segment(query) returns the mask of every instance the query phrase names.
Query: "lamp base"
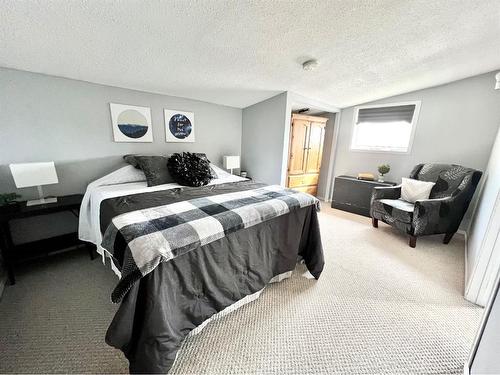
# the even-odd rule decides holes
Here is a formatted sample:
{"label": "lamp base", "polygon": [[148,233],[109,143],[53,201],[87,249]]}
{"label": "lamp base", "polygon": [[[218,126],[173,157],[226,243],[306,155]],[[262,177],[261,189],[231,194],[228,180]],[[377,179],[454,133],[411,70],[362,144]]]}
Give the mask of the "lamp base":
{"label": "lamp base", "polygon": [[29,206],[39,205],[44,204],[56,203],[57,201],[57,197],[53,197],[49,198],[44,198],[35,200],[31,200],[27,201],[26,205]]}

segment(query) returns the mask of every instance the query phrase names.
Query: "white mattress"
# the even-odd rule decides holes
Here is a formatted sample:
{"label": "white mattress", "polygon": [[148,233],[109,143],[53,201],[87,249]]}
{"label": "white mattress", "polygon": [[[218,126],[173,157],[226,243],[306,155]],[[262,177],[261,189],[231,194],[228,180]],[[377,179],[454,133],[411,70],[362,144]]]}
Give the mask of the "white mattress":
{"label": "white mattress", "polygon": [[[126,166],[104,177],[89,184],[85,193],[80,210],[79,227],[79,239],[95,244],[98,252],[101,256],[104,264],[107,257],[111,255],[101,246],[102,238],[102,234],[100,230],[100,206],[102,201],[106,199],[116,197],[146,192],[151,192],[176,188],[181,187],[181,185],[174,183],[148,187],[146,181],[136,181],[144,178],[144,174],[131,166]],[[224,172],[218,173],[221,177],[211,181],[208,185],[213,185],[246,180],[247,179]],[[111,266],[116,275],[121,276],[119,271],[111,261]]]}

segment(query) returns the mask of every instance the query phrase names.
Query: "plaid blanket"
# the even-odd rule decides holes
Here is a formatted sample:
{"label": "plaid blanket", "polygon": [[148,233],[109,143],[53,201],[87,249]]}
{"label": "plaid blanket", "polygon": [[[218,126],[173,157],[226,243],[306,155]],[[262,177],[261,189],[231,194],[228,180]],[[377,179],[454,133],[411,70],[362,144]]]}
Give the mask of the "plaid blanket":
{"label": "plaid blanket", "polygon": [[319,210],[319,200],[310,195],[274,185],[251,190],[241,191],[188,200],[126,213],[114,218],[104,234],[102,246],[112,253],[116,242],[124,242],[126,246],[122,259],[122,276],[112,295],[112,302],[119,302],[137,281],[155,269],[160,262],[168,261],[178,256],[223,237],[242,228],[247,228],[290,212],[296,209],[313,205]]}

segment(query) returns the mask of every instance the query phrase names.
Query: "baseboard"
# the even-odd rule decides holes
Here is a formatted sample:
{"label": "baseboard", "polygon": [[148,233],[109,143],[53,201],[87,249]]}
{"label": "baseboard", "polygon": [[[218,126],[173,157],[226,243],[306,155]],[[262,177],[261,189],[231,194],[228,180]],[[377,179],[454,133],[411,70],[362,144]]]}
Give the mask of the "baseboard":
{"label": "baseboard", "polygon": [[464,237],[465,246],[464,247],[464,292],[463,290],[464,298],[466,293],[468,280],[468,238],[467,231],[460,229],[456,232],[462,234]]}

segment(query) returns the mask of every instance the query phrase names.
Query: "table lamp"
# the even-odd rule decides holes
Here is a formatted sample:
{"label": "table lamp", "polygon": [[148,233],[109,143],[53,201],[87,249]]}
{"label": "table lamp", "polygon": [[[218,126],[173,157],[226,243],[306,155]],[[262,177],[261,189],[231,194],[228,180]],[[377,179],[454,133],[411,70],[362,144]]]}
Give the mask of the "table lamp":
{"label": "table lamp", "polygon": [[58,183],[58,177],[56,171],[54,162],[41,162],[39,163],[29,163],[11,164],[9,165],[16,187],[20,188],[37,186],[39,196],[39,200],[31,200],[27,202],[27,206],[30,206],[57,202],[57,198],[44,198],[42,187],[42,185],[45,185]]}
{"label": "table lamp", "polygon": [[232,175],[233,173],[233,169],[241,168],[240,167],[240,156],[224,156],[223,159],[224,167],[225,169],[229,169],[231,172]]}

